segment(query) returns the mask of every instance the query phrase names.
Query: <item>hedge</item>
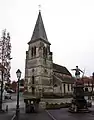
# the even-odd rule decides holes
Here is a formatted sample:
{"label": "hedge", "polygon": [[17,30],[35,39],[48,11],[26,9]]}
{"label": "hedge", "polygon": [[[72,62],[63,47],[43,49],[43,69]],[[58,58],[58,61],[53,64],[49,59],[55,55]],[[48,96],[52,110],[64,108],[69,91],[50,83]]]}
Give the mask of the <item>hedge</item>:
{"label": "hedge", "polygon": [[48,104],[50,103],[46,103],[46,109],[55,109],[66,108],[70,107],[71,103],[64,103],[56,104],[58,103],[52,104],[54,103]]}

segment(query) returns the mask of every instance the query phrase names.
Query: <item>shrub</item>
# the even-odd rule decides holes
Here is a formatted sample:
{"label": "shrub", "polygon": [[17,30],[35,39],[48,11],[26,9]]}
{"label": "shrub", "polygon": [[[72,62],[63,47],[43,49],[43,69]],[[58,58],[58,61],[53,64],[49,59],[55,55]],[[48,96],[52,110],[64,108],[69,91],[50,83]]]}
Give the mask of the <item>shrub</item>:
{"label": "shrub", "polygon": [[58,103],[52,104],[54,103],[48,104],[50,103],[46,103],[46,109],[55,109],[66,108],[70,107],[71,103],[64,103],[56,104]]}

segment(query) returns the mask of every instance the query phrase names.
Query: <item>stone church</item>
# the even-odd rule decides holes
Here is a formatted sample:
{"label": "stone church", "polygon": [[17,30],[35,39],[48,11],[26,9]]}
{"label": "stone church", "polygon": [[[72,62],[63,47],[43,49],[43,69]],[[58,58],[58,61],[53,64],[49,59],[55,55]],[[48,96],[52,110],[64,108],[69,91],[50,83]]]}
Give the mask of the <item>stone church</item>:
{"label": "stone church", "polygon": [[50,47],[51,43],[48,40],[45,29],[42,18],[40,10],[38,16],[35,26],[31,39],[28,43],[28,51],[26,51],[25,71],[25,88],[28,93],[37,94],[41,94],[42,97],[44,93],[45,94],[48,93],[48,94],[52,93],[61,94],[72,92],[72,85],[73,81],[71,73],[68,71],[66,67],[53,63],[53,52],[51,52]]}

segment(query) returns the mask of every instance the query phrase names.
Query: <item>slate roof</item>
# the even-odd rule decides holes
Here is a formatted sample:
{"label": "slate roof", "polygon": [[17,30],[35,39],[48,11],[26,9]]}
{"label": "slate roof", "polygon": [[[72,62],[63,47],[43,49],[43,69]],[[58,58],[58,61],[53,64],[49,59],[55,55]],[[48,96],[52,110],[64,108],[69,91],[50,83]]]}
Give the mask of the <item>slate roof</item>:
{"label": "slate roof", "polygon": [[61,76],[58,74],[59,75],[56,74],[52,76],[54,77],[53,78],[54,82],[59,80],[60,82],[67,83],[71,83],[69,84],[74,83],[75,79],[72,77],[65,77]]}
{"label": "slate roof", "polygon": [[32,36],[32,37],[30,41],[27,43],[29,44],[38,40],[41,40],[49,44],[50,44],[47,37],[45,29],[42,18],[40,10],[38,16],[35,26]]}
{"label": "slate roof", "polygon": [[53,71],[59,73],[61,73],[67,75],[72,76],[70,72],[68,71],[66,67],[58,65],[58,64],[53,63]]}

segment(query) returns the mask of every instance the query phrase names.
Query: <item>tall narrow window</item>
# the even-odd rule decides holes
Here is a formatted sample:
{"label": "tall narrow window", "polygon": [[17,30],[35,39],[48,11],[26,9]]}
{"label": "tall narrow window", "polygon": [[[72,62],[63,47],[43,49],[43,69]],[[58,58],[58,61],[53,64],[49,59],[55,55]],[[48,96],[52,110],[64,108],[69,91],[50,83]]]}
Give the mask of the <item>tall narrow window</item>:
{"label": "tall narrow window", "polygon": [[34,47],[34,56],[36,56],[36,47]]}
{"label": "tall narrow window", "polygon": [[32,46],[31,54],[33,58],[33,51],[34,51]]}
{"label": "tall narrow window", "polygon": [[68,85],[67,83],[68,91],[70,91],[69,87],[69,83]]}
{"label": "tall narrow window", "polygon": [[45,47],[43,47],[43,55],[45,58]]}
{"label": "tall narrow window", "polygon": [[[33,85],[32,87],[32,92],[33,96],[35,92],[35,87]],[[34,84],[34,76],[32,76],[32,84]]]}
{"label": "tall narrow window", "polygon": [[66,93],[65,86],[65,84],[63,84],[64,86],[64,95]]}
{"label": "tall narrow window", "polygon": [[34,84],[34,76],[32,76],[32,84]]}
{"label": "tall narrow window", "polygon": [[45,48],[45,55],[47,58],[47,48]]}
{"label": "tall narrow window", "polygon": [[45,47],[43,47],[43,56],[46,57],[47,57],[47,48]]}
{"label": "tall narrow window", "polygon": [[33,96],[35,93],[35,89],[36,88],[32,87],[32,92]]}
{"label": "tall narrow window", "polygon": [[73,84],[71,84],[71,92],[73,89]]}

